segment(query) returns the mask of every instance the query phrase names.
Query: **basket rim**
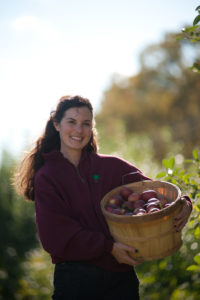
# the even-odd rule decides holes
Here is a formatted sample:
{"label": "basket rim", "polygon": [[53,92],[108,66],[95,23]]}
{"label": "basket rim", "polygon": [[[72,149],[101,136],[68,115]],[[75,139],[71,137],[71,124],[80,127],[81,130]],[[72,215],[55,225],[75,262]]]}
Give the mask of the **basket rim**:
{"label": "basket rim", "polygon": [[[166,181],[150,180],[145,180],[143,181],[133,182],[128,184],[124,184],[113,189],[107,193],[105,194],[100,203],[102,212],[105,217],[112,221],[119,221],[122,223],[126,223],[128,222],[133,223],[137,223],[147,221],[153,221],[157,219],[161,219],[166,216],[170,215],[175,210],[182,205],[183,201],[181,199],[181,192],[180,188],[176,185],[172,183]],[[110,194],[114,194],[113,193],[118,191],[123,187],[133,187],[138,185],[142,185],[147,186],[154,184],[162,184],[170,186],[177,190],[177,196],[172,205],[161,210],[150,214],[142,215],[137,216],[139,215],[128,216],[113,214],[105,210],[104,206],[106,201]]]}

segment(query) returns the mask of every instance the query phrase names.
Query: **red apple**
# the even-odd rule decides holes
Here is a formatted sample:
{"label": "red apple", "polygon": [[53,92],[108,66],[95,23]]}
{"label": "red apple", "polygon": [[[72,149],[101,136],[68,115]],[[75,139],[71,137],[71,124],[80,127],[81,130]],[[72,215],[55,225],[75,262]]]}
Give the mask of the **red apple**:
{"label": "red apple", "polygon": [[159,212],[161,210],[158,208],[152,208],[151,211],[150,209],[148,213],[152,213]]}
{"label": "red apple", "polygon": [[145,212],[140,212],[136,215],[139,216],[146,214],[146,212],[144,213]]}
{"label": "red apple", "polygon": [[111,204],[110,203],[106,204],[106,207],[110,207],[114,209],[115,208],[119,208],[119,206],[115,204]]}
{"label": "red apple", "polygon": [[124,215],[129,216],[133,216],[133,212],[130,211],[126,211],[124,214]]}
{"label": "red apple", "polygon": [[159,208],[163,207],[162,206],[160,200],[156,198],[151,198],[147,201],[146,205],[151,204],[158,205]]}
{"label": "red apple", "polygon": [[169,202],[164,205],[164,208],[168,207],[175,203],[174,200],[173,202]]}
{"label": "red apple", "polygon": [[121,209],[119,208],[115,208],[117,209],[113,209],[112,213],[119,215],[123,215],[123,213]]}
{"label": "red apple", "polygon": [[142,215],[146,214],[146,210],[142,208],[136,208],[134,211],[134,215]]}
{"label": "red apple", "polygon": [[146,190],[142,192],[140,196],[140,200],[141,199],[147,202],[149,199],[154,197],[157,198],[157,192],[154,190]]}
{"label": "red apple", "polygon": [[112,213],[114,208],[108,205],[105,207],[105,210],[111,213]]}
{"label": "red apple", "polygon": [[130,188],[126,187],[122,187],[120,190],[119,195],[120,193],[120,197],[121,195],[126,201],[128,199],[129,195],[133,192]]}
{"label": "red apple", "polygon": [[159,201],[159,199],[154,197],[149,199],[148,198],[147,203],[156,202],[154,201]]}
{"label": "red apple", "polygon": [[108,200],[108,204],[113,204],[119,206],[123,203],[123,199],[120,195],[116,194],[118,195],[114,195]]}
{"label": "red apple", "polygon": [[140,195],[138,193],[134,192],[130,194],[128,198],[128,201],[133,202],[135,202],[139,200],[140,199]]}
{"label": "red apple", "polygon": [[134,203],[128,201],[124,201],[123,205],[122,203],[122,208],[123,208],[133,211],[134,209]]}
{"label": "red apple", "polygon": [[160,205],[159,205],[155,203],[149,203],[148,205],[147,203],[146,210],[148,212],[153,208],[155,208],[160,209]]}
{"label": "red apple", "polygon": [[145,206],[145,201],[144,201],[140,199],[138,201],[134,202],[132,202],[134,206],[134,209],[139,208],[143,208],[144,204]]}

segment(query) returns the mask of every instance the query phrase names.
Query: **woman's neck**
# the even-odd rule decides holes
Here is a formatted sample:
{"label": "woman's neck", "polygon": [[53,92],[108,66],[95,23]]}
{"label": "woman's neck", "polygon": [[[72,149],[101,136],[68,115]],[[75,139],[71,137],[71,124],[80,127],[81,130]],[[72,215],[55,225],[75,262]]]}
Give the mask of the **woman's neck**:
{"label": "woman's neck", "polygon": [[61,148],[61,152],[66,159],[67,159],[76,167],[78,166],[81,156],[82,152],[76,151],[72,152],[74,153],[70,152],[71,153],[67,152],[66,154],[66,151],[62,151],[62,150]]}

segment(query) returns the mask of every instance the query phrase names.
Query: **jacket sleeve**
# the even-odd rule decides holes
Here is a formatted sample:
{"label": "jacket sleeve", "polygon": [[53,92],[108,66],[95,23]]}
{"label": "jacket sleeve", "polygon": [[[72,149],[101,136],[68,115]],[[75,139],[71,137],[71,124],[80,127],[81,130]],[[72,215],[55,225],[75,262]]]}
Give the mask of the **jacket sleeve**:
{"label": "jacket sleeve", "polygon": [[117,158],[116,164],[115,175],[117,178],[121,178],[121,185],[130,183],[135,182],[146,180],[151,180],[151,179],[143,174],[141,170],[140,170],[135,166],[129,162],[121,158]]}
{"label": "jacket sleeve", "polygon": [[94,259],[102,255],[106,252],[111,252],[113,245],[113,241],[106,239],[102,233],[97,231],[91,231],[82,227],[79,223],[73,216],[70,207],[70,205],[66,200],[64,201],[59,193],[46,177],[42,175],[36,175],[35,182],[35,200],[36,222],[37,229],[40,240],[43,247],[52,256],[66,260],[74,260],[85,261]]}

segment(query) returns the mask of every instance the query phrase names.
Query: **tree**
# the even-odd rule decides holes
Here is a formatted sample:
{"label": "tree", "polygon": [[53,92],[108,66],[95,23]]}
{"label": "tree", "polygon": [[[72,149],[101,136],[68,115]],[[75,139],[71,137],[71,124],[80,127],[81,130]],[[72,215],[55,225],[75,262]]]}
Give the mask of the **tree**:
{"label": "tree", "polygon": [[115,136],[115,124],[122,123],[126,137],[132,135],[145,134],[151,139],[153,148],[154,156],[157,160],[161,159],[174,149],[182,152],[185,156],[189,156],[194,147],[198,146],[200,125],[199,113],[200,101],[199,97],[200,91],[200,78],[194,73],[190,72],[189,67],[191,59],[188,53],[193,53],[193,56],[198,56],[200,49],[199,45],[190,43],[185,40],[181,40],[177,41],[177,34],[166,34],[164,41],[159,44],[149,46],[140,54],[140,62],[141,68],[138,74],[126,79],[114,79],[109,89],[105,92],[100,111],[96,117],[99,130],[101,134],[113,139]]}

